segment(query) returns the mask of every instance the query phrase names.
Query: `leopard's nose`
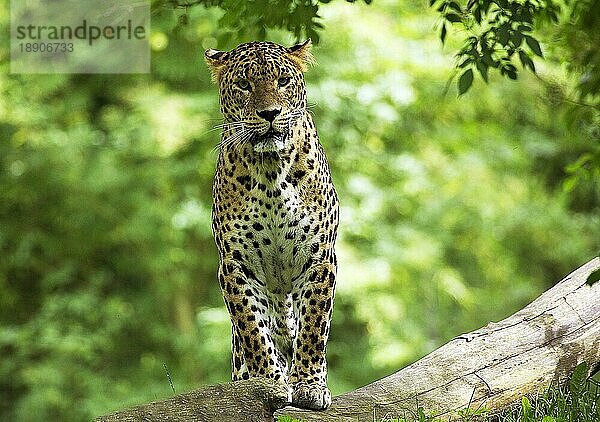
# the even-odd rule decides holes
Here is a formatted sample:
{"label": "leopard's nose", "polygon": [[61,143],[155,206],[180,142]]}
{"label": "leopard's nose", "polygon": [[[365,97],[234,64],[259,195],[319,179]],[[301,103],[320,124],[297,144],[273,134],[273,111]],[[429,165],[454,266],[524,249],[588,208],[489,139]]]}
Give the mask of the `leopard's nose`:
{"label": "leopard's nose", "polygon": [[257,115],[262,118],[271,123],[272,123],[277,116],[281,113],[281,109],[277,108],[273,109],[272,109],[257,111]]}

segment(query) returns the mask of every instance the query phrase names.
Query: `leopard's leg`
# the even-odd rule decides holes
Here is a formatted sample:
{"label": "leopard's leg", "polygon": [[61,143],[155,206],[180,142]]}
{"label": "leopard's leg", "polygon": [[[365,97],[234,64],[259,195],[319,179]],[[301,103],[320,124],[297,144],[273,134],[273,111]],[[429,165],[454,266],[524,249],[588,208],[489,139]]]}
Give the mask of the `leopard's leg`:
{"label": "leopard's leg", "polygon": [[290,373],[289,382],[292,389],[292,402],[299,407],[320,410],[328,407],[331,403],[331,394],[327,386],[326,346],[329,334],[335,287],[335,279],[336,273],[335,256],[330,261],[315,267],[308,275],[303,285],[298,288],[298,298],[295,304],[298,314],[299,325],[294,344],[294,350],[292,368]]}
{"label": "leopard's leg", "polygon": [[[218,275],[223,295],[233,326],[233,366],[232,375],[234,379],[241,378],[263,377],[285,385],[287,391],[287,378],[284,368],[280,367],[277,350],[270,332],[267,315],[268,305],[266,295],[261,289],[261,283],[249,275],[247,268],[243,271],[240,263],[233,261],[223,261],[219,267]],[[282,397],[281,402],[286,403],[290,401],[289,395],[286,391],[286,398]]]}
{"label": "leopard's leg", "polygon": [[286,380],[292,363],[292,357],[295,334],[297,326],[297,320],[294,314],[293,305],[291,294],[285,293],[283,294],[269,293],[269,316],[269,329],[277,350],[278,364],[285,374]]}
{"label": "leopard's leg", "polygon": [[232,327],[232,380],[235,381],[249,378],[249,373],[247,369],[244,357],[242,348],[240,342],[240,336],[236,331],[235,327]]}

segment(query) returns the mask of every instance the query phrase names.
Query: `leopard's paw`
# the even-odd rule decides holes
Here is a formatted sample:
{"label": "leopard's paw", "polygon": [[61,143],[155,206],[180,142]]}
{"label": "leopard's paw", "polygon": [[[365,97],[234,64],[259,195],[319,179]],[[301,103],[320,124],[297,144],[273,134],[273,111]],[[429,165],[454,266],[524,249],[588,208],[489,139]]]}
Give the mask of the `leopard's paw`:
{"label": "leopard's paw", "polygon": [[330,406],[332,400],[330,391],[326,385],[317,383],[300,382],[292,386],[292,403],[297,406],[302,408],[314,410],[323,410]]}
{"label": "leopard's paw", "polygon": [[248,390],[252,391],[255,396],[260,398],[260,400],[267,404],[270,410],[274,411],[292,403],[292,391],[291,387],[281,380],[277,381],[270,378],[256,377],[248,380],[238,381],[241,383],[247,383],[249,387],[244,387]]}
{"label": "leopard's paw", "polygon": [[275,382],[275,388],[272,392],[270,399],[271,407],[275,409],[278,409],[290,404],[291,404],[292,400],[292,390],[288,385],[283,382]]}

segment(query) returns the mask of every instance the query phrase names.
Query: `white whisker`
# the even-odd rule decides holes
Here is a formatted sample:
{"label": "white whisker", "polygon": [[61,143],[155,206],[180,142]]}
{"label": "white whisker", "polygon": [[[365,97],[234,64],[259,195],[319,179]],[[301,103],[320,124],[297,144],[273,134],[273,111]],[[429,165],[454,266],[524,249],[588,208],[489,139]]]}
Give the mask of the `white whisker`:
{"label": "white whisker", "polygon": [[239,129],[241,130],[233,130],[232,134],[228,136],[223,138],[214,148],[213,151],[217,149],[223,149],[229,146],[235,142],[238,139],[250,131],[244,129],[243,124]]}
{"label": "white whisker", "polygon": [[245,142],[254,132],[252,130],[246,129],[242,126],[241,130],[234,131],[231,135],[223,139],[215,148],[223,149],[226,148],[237,148],[241,144]]}

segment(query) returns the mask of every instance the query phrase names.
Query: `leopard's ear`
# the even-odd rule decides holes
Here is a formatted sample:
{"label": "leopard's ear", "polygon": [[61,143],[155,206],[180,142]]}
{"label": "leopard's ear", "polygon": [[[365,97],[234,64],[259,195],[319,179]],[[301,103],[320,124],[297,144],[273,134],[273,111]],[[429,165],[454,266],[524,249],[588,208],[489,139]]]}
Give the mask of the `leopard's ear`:
{"label": "leopard's ear", "polygon": [[226,65],[227,53],[225,52],[213,49],[207,49],[204,54],[205,61],[207,64],[211,72],[213,82],[218,84],[220,80],[223,71]]}
{"label": "leopard's ear", "polygon": [[302,72],[306,71],[309,65],[315,64],[315,60],[311,52],[312,42],[310,38],[304,42],[288,48],[288,54],[291,59],[295,62]]}

